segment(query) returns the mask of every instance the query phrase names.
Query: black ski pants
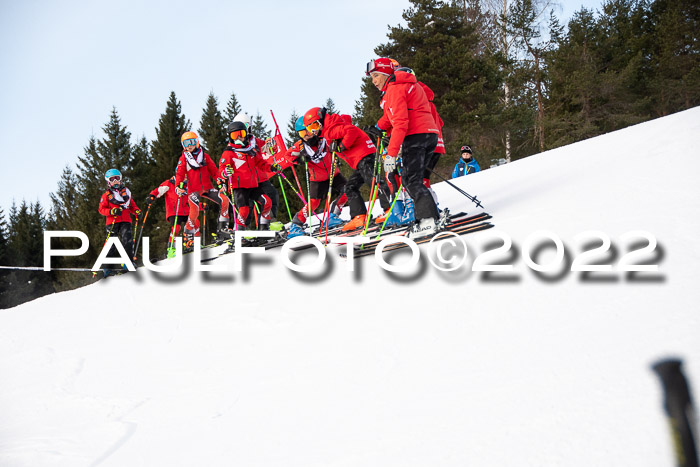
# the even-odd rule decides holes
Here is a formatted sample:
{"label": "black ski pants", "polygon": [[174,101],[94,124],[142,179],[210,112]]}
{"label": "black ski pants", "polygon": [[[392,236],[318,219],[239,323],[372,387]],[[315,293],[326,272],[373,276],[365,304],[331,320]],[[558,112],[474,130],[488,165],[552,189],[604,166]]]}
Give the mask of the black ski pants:
{"label": "black ski pants", "polygon": [[[372,187],[372,180],[374,176],[374,166],[375,156],[372,154],[366,156],[359,162],[355,171],[349,178],[345,186],[345,190],[350,208],[350,213],[351,219],[359,215],[363,215],[367,213],[367,209],[359,189],[365,184]],[[390,205],[389,199],[390,193],[384,177],[380,176],[376,178],[379,186],[378,198],[382,208],[386,211],[389,209]]]}
{"label": "black ski pants", "polygon": [[402,163],[401,180],[409,195],[414,200],[415,219],[418,220],[430,217],[438,219],[438,210],[436,205],[430,192],[423,183],[423,176],[428,159],[433,153],[438,141],[438,135],[431,133],[406,135],[402,147]]}
{"label": "black ski pants", "polygon": [[[133,251],[134,245],[132,231],[132,224],[128,222],[118,222],[111,225],[106,225],[106,231],[110,239],[111,238],[118,238],[123,246],[129,258],[133,260]],[[120,257],[116,248],[113,245],[110,249],[108,256],[111,258],[115,258]]]}

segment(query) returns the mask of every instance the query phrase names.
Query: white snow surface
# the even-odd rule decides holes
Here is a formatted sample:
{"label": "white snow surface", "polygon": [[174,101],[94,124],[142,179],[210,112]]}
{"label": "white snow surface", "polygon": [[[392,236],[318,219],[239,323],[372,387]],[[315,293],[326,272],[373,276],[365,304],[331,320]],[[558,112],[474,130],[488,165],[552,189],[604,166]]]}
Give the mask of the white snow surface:
{"label": "white snow surface", "polygon": [[[441,272],[422,259],[417,274],[389,274],[368,257],[358,260],[352,273],[331,247],[322,274],[294,274],[280,262],[280,248],[252,258],[243,272],[206,273],[191,271],[171,277],[142,270],[69,292],[51,295],[0,313],[0,465],[5,467],[44,466],[325,466],[674,466],[670,435],[662,407],[661,385],[649,366],[664,356],[680,356],[696,400],[700,398],[699,230],[700,108],[695,108],[452,181],[483,201],[497,228],[467,236],[471,259],[456,272]],[[560,237],[572,259],[582,250],[574,236],[592,229],[608,234],[618,255],[606,262],[615,266],[632,242],[619,239],[625,232],[645,230],[658,239],[657,254],[644,255],[645,262],[659,264],[659,273],[643,273],[637,281],[616,270],[591,280],[566,270],[550,281],[536,275],[522,258],[526,237],[543,228]],[[497,238],[497,230],[512,238],[515,254],[499,256],[516,266],[512,274],[471,272],[474,257]],[[476,213],[474,205],[446,183],[435,183],[441,207]],[[233,258],[230,254],[210,264],[231,268]],[[537,260],[543,264],[555,255],[548,247]],[[314,258],[310,249],[299,261]],[[403,252],[394,262],[408,261]]]}

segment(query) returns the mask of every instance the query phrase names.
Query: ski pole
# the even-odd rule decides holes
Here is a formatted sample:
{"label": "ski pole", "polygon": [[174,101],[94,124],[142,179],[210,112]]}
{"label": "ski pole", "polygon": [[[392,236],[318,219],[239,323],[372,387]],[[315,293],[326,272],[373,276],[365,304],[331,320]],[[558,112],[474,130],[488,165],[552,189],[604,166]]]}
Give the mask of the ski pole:
{"label": "ski pole", "polygon": [[380,138],[378,142],[377,150],[375,154],[374,168],[373,172],[372,187],[370,192],[371,196],[368,213],[366,217],[365,226],[362,235],[365,236],[368,229],[375,201],[378,193],[378,189],[377,174],[379,171],[381,166],[378,163],[379,158],[380,154],[383,150],[383,143]]}
{"label": "ski pole", "polygon": [[469,195],[467,192],[458,187],[442,176],[438,173],[426,167],[428,171],[435,175],[442,180],[466,197],[471,201],[475,203],[477,207],[483,208],[483,206],[476,196]]}
{"label": "ski pole", "polygon": [[134,261],[136,261],[138,248],[139,245],[142,237],[145,224],[147,218],[151,208],[151,204],[150,203],[143,217],[141,224],[141,228],[134,250]]}
{"label": "ski pole", "polygon": [[383,231],[390,216],[394,206],[403,187],[402,183],[401,183],[392,202],[388,212],[388,215],[386,216],[378,235],[376,238],[377,240],[380,238],[381,234]]}
{"label": "ski pole", "polygon": [[282,185],[282,180],[281,175],[280,177],[278,173],[278,180],[280,188],[282,192],[286,207],[288,212],[288,216],[291,222],[292,217],[288,202],[286,196],[283,184]]}
{"label": "ski pole", "polygon": [[[310,177],[308,167],[308,161],[305,161],[306,182],[307,188],[308,201],[307,206],[307,210],[308,212],[306,217],[309,219],[311,215],[311,202],[310,181]],[[322,228],[323,224],[323,220],[318,218],[318,216],[315,211],[313,213],[320,222],[319,231],[320,232]]]}
{"label": "ski pole", "polygon": [[[299,198],[306,207],[307,205],[307,201],[303,196],[293,185],[285,175],[281,172],[273,172],[278,175],[279,175],[288,183],[290,187],[293,191]],[[321,222],[321,220],[316,213],[314,213],[315,217]],[[291,215],[290,218],[291,220]]]}
{"label": "ski pole", "polygon": [[326,230],[325,235],[324,245],[327,245],[328,230],[330,211],[330,201],[332,193],[332,187],[333,181],[335,177],[336,161],[336,152],[332,152],[332,158],[330,176],[329,186],[326,205],[324,209],[325,229]]}
{"label": "ski pole", "polygon": [[230,194],[230,199],[234,216],[234,231],[237,231],[238,222],[239,218],[237,208],[236,210],[235,199],[233,193],[232,180],[232,176],[228,174],[228,187]]}
{"label": "ski pole", "polygon": [[[176,204],[176,209],[174,222],[173,224],[173,228],[171,232],[170,240],[168,246],[168,250],[170,250],[171,249],[174,242],[175,229],[176,229],[178,217],[179,208],[181,197],[181,195],[178,195],[178,200]],[[181,183],[179,188],[182,188],[183,183]]]}
{"label": "ski pole", "polygon": [[207,203],[203,201],[201,202],[203,218],[202,227],[202,236],[204,237],[204,241],[202,242],[202,246],[206,245],[207,235],[206,225],[207,211]]}

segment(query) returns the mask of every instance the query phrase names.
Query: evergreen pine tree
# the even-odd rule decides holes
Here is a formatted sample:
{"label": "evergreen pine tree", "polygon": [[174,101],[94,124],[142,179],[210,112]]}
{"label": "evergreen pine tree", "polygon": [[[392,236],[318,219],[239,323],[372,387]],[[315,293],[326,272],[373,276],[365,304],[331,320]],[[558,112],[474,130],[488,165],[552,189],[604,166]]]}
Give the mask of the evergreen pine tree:
{"label": "evergreen pine tree", "polygon": [[0,207],[0,265],[9,265],[8,260],[8,231],[7,224],[5,218],[4,210]]}
{"label": "evergreen pine tree", "polygon": [[[23,200],[19,208],[13,203],[10,213],[8,245],[12,264],[18,266],[36,266],[43,265],[43,234],[46,225],[46,221],[43,209],[38,201],[33,204],[28,204]],[[52,279],[52,274],[41,271],[12,271],[7,278],[7,288],[3,294],[2,301],[2,307],[13,306],[53,292]]]}
{"label": "evergreen pine tree", "polygon": [[229,124],[234,120],[235,116],[242,112],[241,106],[234,92],[232,92],[223,115],[223,121],[225,128]]}
{"label": "evergreen pine tree", "polygon": [[268,128],[261,115],[258,111],[252,119],[251,128],[251,133],[257,137],[263,139],[270,137],[270,131]]}
{"label": "evergreen pine tree", "polygon": [[178,160],[183,151],[180,139],[183,133],[191,130],[191,124],[182,113],[180,101],[179,103],[174,92],[171,92],[166,107],[165,112],[161,114],[156,132],[156,139],[151,142],[151,154],[155,164],[154,171],[156,179],[162,181],[168,179],[174,174]]}
{"label": "evergreen pine tree", "polygon": [[115,168],[121,171],[125,177],[130,177],[129,168],[129,164],[131,157],[131,133],[127,131],[127,127],[121,125],[121,120],[117,112],[116,108],[113,107],[108,123],[103,128],[105,137],[97,141],[97,151],[102,159],[109,168]]}
{"label": "evergreen pine tree", "polygon": [[[59,181],[57,191],[50,194],[52,204],[47,222],[47,230],[79,230],[78,210],[81,205],[77,178],[70,167],[66,166]],[[58,291],[69,290],[90,283],[93,279],[88,275],[79,275],[72,272],[55,271],[54,276],[54,288]],[[90,267],[84,257],[67,256],[52,259],[52,268],[71,267]],[[80,247],[80,239],[70,238],[52,239],[52,248],[76,249]]]}
{"label": "evergreen pine tree", "polygon": [[76,216],[80,198],[79,189],[79,183],[77,178],[70,167],[66,166],[63,170],[61,177],[58,183],[58,188],[56,192],[50,194],[52,205],[50,212],[49,224],[53,230],[73,230],[76,225]]}
{"label": "evergreen pine tree", "polygon": [[288,148],[296,142],[299,138],[295,129],[296,123],[300,115],[296,113],[296,109],[293,109],[291,114],[286,128],[287,132],[285,139],[285,142]]}
{"label": "evergreen pine tree", "polygon": [[[9,242],[7,224],[5,218],[4,212],[0,207],[0,265],[11,265],[9,254]],[[8,295],[7,295],[10,288],[10,271],[6,270],[0,270],[0,310],[9,307]]]}
{"label": "evergreen pine tree", "polygon": [[651,27],[650,34],[641,37],[654,38],[648,49],[651,54],[650,69],[652,73],[650,81],[649,92],[652,96],[652,111],[655,116],[662,116],[670,113],[700,105],[700,42],[698,38],[698,29],[700,22],[700,7],[697,2],[678,0],[655,0],[646,13]]}
{"label": "evergreen pine tree", "polygon": [[224,124],[222,115],[218,108],[218,102],[213,93],[210,93],[207,99],[206,105],[203,111],[200,123],[199,135],[202,139],[206,152],[211,156],[213,160],[218,161],[226,147],[227,143],[226,129]]}
{"label": "evergreen pine tree", "polygon": [[155,162],[150,153],[150,146],[145,136],[142,136],[132,148],[132,155],[129,164],[129,187],[139,207],[142,207],[140,203],[152,189],[163,181],[157,178],[155,171]]}
{"label": "evergreen pine tree", "polygon": [[340,112],[339,111],[336,106],[332,98],[328,98],[324,106],[327,110],[328,113],[332,113],[336,114]]}
{"label": "evergreen pine tree", "polygon": [[558,47],[548,53],[548,72],[550,83],[548,106],[552,115],[547,119],[553,141],[547,147],[555,147],[612,131],[648,118],[647,92],[645,88],[645,55],[642,37],[646,28],[643,11],[624,0],[614,0],[604,5],[603,11],[597,18],[591,11],[583,9],[575,13],[570,21],[567,34],[559,38]]}

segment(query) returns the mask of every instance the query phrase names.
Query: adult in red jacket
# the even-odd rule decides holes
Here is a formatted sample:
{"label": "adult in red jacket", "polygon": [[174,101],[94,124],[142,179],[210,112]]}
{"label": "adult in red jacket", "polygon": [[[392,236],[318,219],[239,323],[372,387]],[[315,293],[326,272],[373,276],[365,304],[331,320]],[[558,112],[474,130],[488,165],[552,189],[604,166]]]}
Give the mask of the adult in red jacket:
{"label": "adult in red jacket", "polygon": [[228,192],[232,192],[234,204],[236,229],[244,229],[250,210],[250,202],[255,201],[260,207],[260,230],[267,230],[271,221],[271,214],[272,202],[270,197],[266,195],[260,186],[259,171],[268,172],[269,164],[264,160],[256,139],[248,131],[248,126],[242,122],[234,121],[227,126],[228,144],[219,161],[218,175],[222,180]]}
{"label": "adult in red jacket", "polygon": [[[106,229],[108,236],[115,237],[119,239],[130,258],[134,258],[131,214],[139,216],[141,212],[131,196],[130,190],[124,185],[121,173],[116,169],[110,169],[105,174],[105,180],[108,185],[108,191],[103,194],[100,200],[98,211],[102,215],[106,217]],[[108,257],[115,257],[119,254],[114,247],[110,249]],[[109,270],[105,268],[105,275],[107,275]]]}
{"label": "adult in red jacket", "polygon": [[[228,225],[229,221],[229,202],[225,193],[220,189],[215,189],[211,182],[211,178],[216,180],[218,175],[216,166],[208,154],[204,152],[200,146],[197,134],[191,131],[183,133],[181,140],[183,147],[183,152],[178,162],[176,172],[175,189],[178,196],[187,195],[189,207],[189,215],[185,227],[186,245],[191,242],[193,238],[199,231],[197,220],[199,216],[199,207],[202,197],[207,198],[216,204],[220,206],[218,228],[219,234],[224,236],[229,233]],[[188,187],[186,191],[181,185],[187,177]],[[221,186],[222,181],[218,179],[217,184]]]}
{"label": "adult in red jacket", "polygon": [[[375,175],[375,167],[376,147],[368,135],[352,123],[350,116],[327,113],[325,108],[315,107],[306,112],[303,117],[303,123],[306,129],[314,135],[332,142],[331,147],[332,151],[337,152],[355,171],[349,178],[345,186],[345,193],[349,201],[351,221],[343,227],[344,231],[354,230],[366,224],[367,208],[360,192],[360,188],[364,184],[371,185]],[[380,204],[386,212],[390,206],[388,199],[390,195],[388,188],[383,178],[377,176],[376,181],[379,189],[378,196]]]}
{"label": "adult in red jacket", "polygon": [[[169,248],[173,244],[174,240],[183,230],[189,214],[189,208],[186,196],[178,196],[176,192],[175,175],[169,179],[164,181],[160,185],[150,192],[146,199],[147,208],[150,208],[155,199],[164,197],[166,209],[166,220],[171,225],[170,232],[168,239],[168,244]],[[199,225],[199,218],[195,222],[195,226],[198,231]],[[182,188],[187,190],[187,181],[185,180]],[[197,231],[196,236],[200,233]]]}
{"label": "adult in red jacket", "polygon": [[[434,169],[439,161],[440,156],[446,153],[442,132],[442,128],[444,123],[438,113],[433,101],[434,99],[434,92],[424,83],[418,81],[418,83],[423,89],[429,102],[433,118],[439,129],[438,142],[433,153],[426,157],[425,170],[423,176],[423,183],[430,191],[436,204],[438,202],[437,195],[431,187],[430,178]],[[387,174],[388,181],[393,194],[395,188],[399,186],[400,182],[400,176],[397,171],[391,174]],[[395,60],[391,59],[393,64],[397,67],[396,71],[403,71],[415,75],[412,69],[405,67],[401,67]],[[391,134],[391,127],[386,130],[389,135]]]}
{"label": "adult in red jacket", "polygon": [[[430,187],[430,176],[441,155],[446,154],[446,150],[443,139],[442,130],[444,123],[438,113],[434,102],[434,93],[425,83],[418,81],[418,83],[423,89],[429,102],[433,118],[439,129],[438,142],[432,155],[427,158],[426,167],[423,182],[431,191],[435,199],[436,195]],[[390,59],[397,71],[404,71],[415,76],[415,72],[410,67],[401,67],[397,60]]]}
{"label": "adult in red jacket", "polygon": [[335,198],[329,206],[329,218],[327,224],[329,228],[334,227],[343,223],[338,216],[348,199],[343,190],[347,181],[338,169],[339,161],[333,162],[333,158],[329,143],[325,139],[308,131],[304,126],[302,116],[294,123],[297,134],[301,139],[286,151],[280,154],[274,155],[275,163],[272,167],[279,172],[303,160],[307,168],[309,179],[309,202],[294,216],[287,238],[303,235],[303,229],[310,212],[315,212],[323,199],[327,198],[329,189],[331,190],[331,196]]}
{"label": "adult in red jacket", "polygon": [[437,207],[430,192],[423,184],[423,176],[428,158],[434,151],[438,141],[439,129],[433,118],[430,104],[423,88],[418,84],[415,76],[404,71],[395,71],[394,66],[387,57],[368,62],[367,73],[372,78],[372,82],[382,93],[380,105],[385,113],[376,125],[380,130],[392,129],[384,164],[385,171],[390,174],[396,167],[396,161],[400,152],[402,159],[401,181],[413,200],[415,207],[415,222],[409,232],[409,238],[416,238],[435,233],[437,229],[436,222],[438,215]]}

